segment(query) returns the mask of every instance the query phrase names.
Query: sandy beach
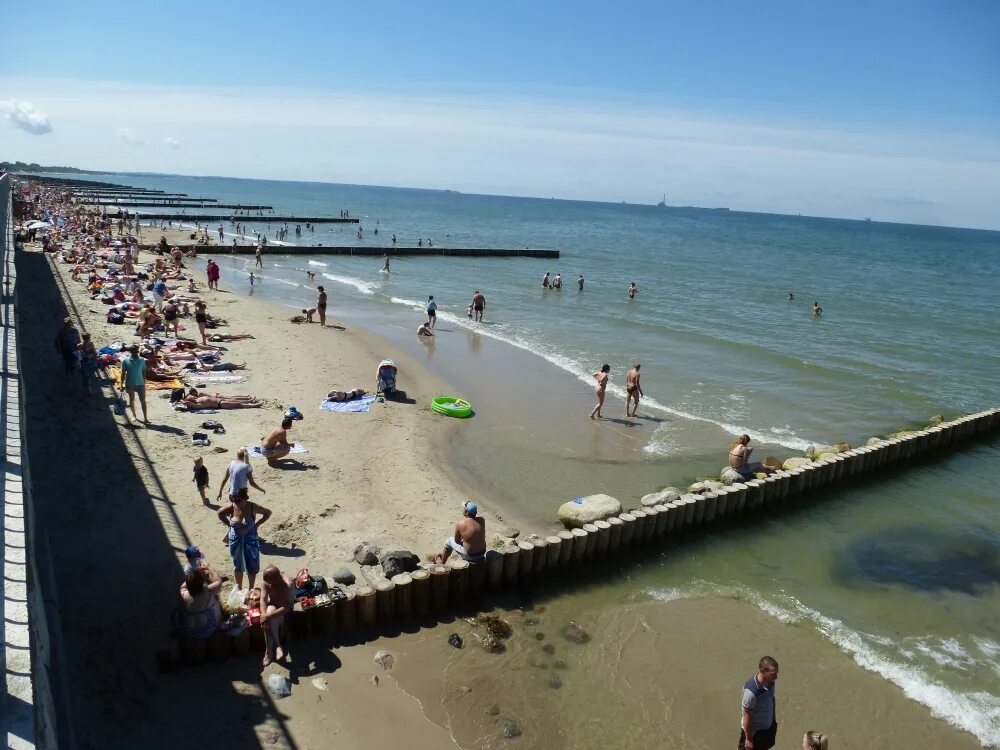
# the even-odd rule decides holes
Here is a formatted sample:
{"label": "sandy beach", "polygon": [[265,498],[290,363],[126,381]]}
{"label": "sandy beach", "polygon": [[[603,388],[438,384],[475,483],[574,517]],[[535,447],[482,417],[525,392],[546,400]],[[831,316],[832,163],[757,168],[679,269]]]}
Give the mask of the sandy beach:
{"label": "sandy beach", "polygon": [[[65,309],[100,347],[117,340],[132,342],[131,327],[106,324],[103,306],[91,301],[84,284],[70,280],[70,269],[32,247],[18,258],[25,285],[33,289],[18,300],[29,367],[25,369],[29,413],[55,412],[67,418],[35,421],[28,431],[37,495],[56,569],[66,573],[58,583],[66,674],[73,691],[73,715],[79,742],[86,747],[121,746],[126,740],[171,748],[190,738],[191,726],[178,725],[171,717],[191,697],[194,676],[198,695],[211,701],[216,720],[198,732],[216,732],[220,742],[285,736],[285,746],[319,747],[331,733],[352,737],[347,747],[402,734],[440,746],[449,736],[423,718],[419,704],[394,689],[386,678],[369,699],[357,694],[375,690],[370,646],[331,651],[309,642],[311,656],[291,656],[291,667],[274,665],[263,673],[256,656],[162,677],[155,672],[154,651],[167,635],[169,615],[176,602],[185,546],[196,543],[219,572],[232,575],[214,495],[238,446],[258,444],[291,404],[305,414],[291,435],[309,449],[296,469],[279,469],[254,461],[255,478],[266,491],[251,498],[275,514],[262,531],[262,566],[274,563],[292,576],[301,566],[326,577],[363,540],[387,549],[409,549],[421,555],[437,548],[450,531],[469,492],[451,476],[440,456],[456,424],[429,411],[428,402],[447,388],[407,356],[370,333],[289,322],[289,310],[227,292],[206,290],[203,257],[190,263],[210,313],[232,324],[222,331],[252,333],[255,339],[224,344],[226,360],[249,363],[242,382],[209,387],[224,393],[253,393],[266,402],[263,409],[225,410],[213,415],[186,414],[169,408],[169,391],[148,391],[150,427],[111,414],[111,391],[105,383],[101,396],[83,399],[77,378],[66,380],[54,363],[51,340]],[[323,712],[323,721],[288,724],[298,700],[287,698],[278,712],[262,688],[262,681],[276,670],[297,682],[314,673],[328,678],[328,691],[317,698],[351,710]],[[376,365],[385,356],[397,360],[402,401],[376,402],[368,414],[329,413],[317,408],[329,389],[361,387],[374,391]],[[212,507],[204,507],[192,482],[192,460],[201,455],[210,471]],[[206,418],[223,423],[226,435],[212,435],[212,447],[192,448],[190,436]],[[94,447],[85,461],[48,458],[85,443]],[[113,596],[114,635],[109,637],[107,602],[93,595],[92,585]],[[393,715],[392,725],[366,718],[382,711]],[[182,335],[198,334],[191,320]]]}

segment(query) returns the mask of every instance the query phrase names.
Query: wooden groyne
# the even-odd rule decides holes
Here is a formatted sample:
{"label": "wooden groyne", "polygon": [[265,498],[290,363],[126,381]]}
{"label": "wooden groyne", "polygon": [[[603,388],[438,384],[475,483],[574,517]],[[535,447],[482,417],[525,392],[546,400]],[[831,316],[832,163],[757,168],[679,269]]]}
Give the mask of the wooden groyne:
{"label": "wooden groyne", "polygon": [[[812,462],[807,466],[700,495],[686,495],[674,502],[628,511],[545,537],[534,536],[486,553],[484,561],[471,563],[453,555],[446,565],[427,564],[410,573],[403,573],[370,585],[346,586],[345,597],[305,611],[297,604],[288,622],[291,636],[329,638],[357,631],[372,633],[422,619],[450,617],[450,613],[476,611],[485,594],[526,590],[544,582],[575,581],[598,573],[617,557],[652,555],[666,545],[679,543],[687,533],[730,522],[745,523],[751,518],[790,509],[808,500],[813,493],[879,474],[892,467],[904,467],[929,454],[937,455],[1000,431],[1000,408],[994,408],[836,455],[833,459]],[[208,659],[221,660],[263,648],[261,638],[255,643],[248,630],[232,636],[222,632],[201,641],[174,641],[156,651],[159,668],[169,672],[181,663],[198,664]]]}
{"label": "wooden groyne", "polygon": [[[540,249],[418,247],[375,247],[353,246],[317,246],[267,245],[264,255],[338,255],[343,256],[382,257],[388,254],[390,258],[403,257],[440,256],[463,257],[519,257],[557,259],[561,256],[558,250]],[[196,248],[200,254],[233,255],[255,255],[257,245],[229,246],[224,245],[179,245],[183,248]],[[156,245],[145,244],[140,247],[149,250],[156,250]]]}
{"label": "wooden groyne", "polygon": [[237,219],[244,223],[286,223],[294,224],[349,223],[358,224],[360,219],[353,217],[344,218],[336,217],[300,217],[276,215],[244,216],[232,212],[224,214],[159,213],[140,213],[140,220],[187,220],[210,221],[228,221],[232,219]]}
{"label": "wooden groyne", "polygon": [[132,200],[128,201],[122,200],[85,200],[86,204],[101,206],[115,206],[123,208],[154,208],[217,209],[248,210],[271,210],[274,206],[264,205],[220,204],[206,200],[198,202],[187,199],[169,200],[146,201]]}

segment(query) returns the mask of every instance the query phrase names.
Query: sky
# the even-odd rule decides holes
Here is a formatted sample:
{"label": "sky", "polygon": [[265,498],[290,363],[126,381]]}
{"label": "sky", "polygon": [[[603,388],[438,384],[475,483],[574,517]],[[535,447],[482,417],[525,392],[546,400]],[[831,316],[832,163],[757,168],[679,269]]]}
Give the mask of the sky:
{"label": "sky", "polygon": [[484,193],[654,203],[664,195],[671,205],[724,205],[736,209],[1000,229],[1000,1],[937,2],[662,2],[609,4],[592,2],[388,3],[299,2],[291,6],[247,0],[239,5],[149,0],[139,4],[45,2],[7,4],[0,27],[0,158],[99,169],[427,187]]}

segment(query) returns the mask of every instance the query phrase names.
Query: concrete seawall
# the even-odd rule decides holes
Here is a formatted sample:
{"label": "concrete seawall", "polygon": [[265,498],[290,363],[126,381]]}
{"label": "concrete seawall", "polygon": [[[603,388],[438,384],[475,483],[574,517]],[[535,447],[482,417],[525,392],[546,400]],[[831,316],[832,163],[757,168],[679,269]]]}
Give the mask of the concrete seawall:
{"label": "concrete seawall", "polygon": [[[781,512],[808,500],[810,494],[894,467],[905,467],[922,455],[957,449],[974,440],[1000,432],[1000,408],[993,408],[898,437],[884,440],[760,480],[752,480],[699,496],[687,495],[674,502],[630,511],[575,529],[489,551],[483,561],[471,564],[453,557],[447,565],[432,565],[372,586],[348,587],[347,597],[327,606],[294,612],[288,623],[292,636],[329,638],[359,630],[377,634],[378,628],[395,627],[416,618],[475,610],[484,594],[527,589],[544,582],[579,581],[602,570],[602,564],[619,557],[639,557],[665,545],[680,542],[688,532],[739,519]],[[252,650],[250,635],[232,636],[221,633],[201,643],[173,642],[156,653],[161,670],[171,671],[180,664],[197,664],[207,659],[220,660]]]}

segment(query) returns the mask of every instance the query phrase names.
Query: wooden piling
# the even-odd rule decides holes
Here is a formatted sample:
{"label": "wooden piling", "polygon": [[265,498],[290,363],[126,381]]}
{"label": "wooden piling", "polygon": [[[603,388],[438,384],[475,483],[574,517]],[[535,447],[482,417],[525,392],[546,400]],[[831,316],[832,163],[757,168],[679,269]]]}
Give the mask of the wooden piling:
{"label": "wooden piling", "polygon": [[430,574],[430,598],[431,612],[435,614],[443,612],[446,608],[448,603],[449,585],[449,578],[450,568],[445,565],[439,565],[435,564],[429,566],[428,570]]}
{"label": "wooden piling", "polygon": [[395,606],[396,597],[395,590],[395,585],[389,580],[382,579],[377,581],[374,587],[376,591],[377,608],[377,620],[379,624],[384,625],[391,623],[395,618],[396,613]]}
{"label": "wooden piling", "polygon": [[338,630],[341,632],[349,632],[355,630],[357,626],[357,601],[355,591],[349,589],[345,591],[345,598],[338,601],[337,606]]}
{"label": "wooden piling", "polygon": [[635,529],[633,533],[632,542],[635,546],[645,541],[646,537],[646,527],[648,515],[644,509],[636,509],[628,511],[636,519],[634,523]]}
{"label": "wooden piling", "polygon": [[520,550],[516,544],[506,545],[501,551],[504,559],[503,568],[503,581],[505,587],[510,588],[516,586],[518,581],[520,560],[519,558]]}
{"label": "wooden piling", "polygon": [[394,584],[395,598],[395,612],[400,619],[407,619],[411,617],[413,613],[413,596],[414,590],[413,579],[409,573],[401,573],[394,576],[389,580]]}
{"label": "wooden piling", "polygon": [[572,554],[574,541],[574,537],[570,531],[564,529],[556,533],[561,541],[560,547],[559,566],[562,567],[566,566],[572,558]]}
{"label": "wooden piling", "polygon": [[503,567],[504,563],[502,551],[494,550],[488,550],[486,554],[486,579],[487,585],[490,590],[496,591],[501,589],[503,585]]}
{"label": "wooden piling", "polygon": [[583,525],[582,529],[586,534],[585,540],[584,559],[587,560],[591,560],[594,556],[596,552],[597,526],[591,523]]}
{"label": "wooden piling", "polygon": [[547,556],[548,540],[541,538],[535,538],[530,541],[534,548],[532,574],[536,579],[544,574],[547,567]]}
{"label": "wooden piling", "polygon": [[365,585],[359,586],[355,589],[357,600],[358,619],[360,624],[363,628],[369,629],[374,628],[377,624],[377,603],[376,592],[374,588],[370,586]]}
{"label": "wooden piling", "polygon": [[532,577],[534,561],[534,547],[532,543],[523,540],[516,543],[520,551],[519,558],[519,565],[518,580],[523,584],[527,584],[532,581]]}
{"label": "wooden piling", "polygon": [[469,596],[473,599],[480,597],[485,586],[487,569],[485,560],[481,560],[471,561],[469,569]]}
{"label": "wooden piling", "polygon": [[546,537],[547,546],[546,553],[546,568],[550,573],[558,567],[560,562],[561,549],[564,541],[558,536],[553,535]]}
{"label": "wooden piling", "polygon": [[430,573],[427,569],[419,568],[410,574],[412,579],[413,595],[413,611],[415,615],[422,617],[427,615],[430,611]]}
{"label": "wooden piling", "polygon": [[596,520],[593,525],[597,528],[595,546],[596,556],[601,559],[605,558],[608,552],[610,539],[611,525],[608,521],[602,520]]}
{"label": "wooden piling", "polygon": [[610,555],[616,554],[620,546],[623,526],[622,518],[614,516],[605,520],[610,526],[608,550]]}
{"label": "wooden piling", "polygon": [[469,598],[469,586],[470,564],[466,559],[452,555],[448,561],[448,566],[451,570],[449,577],[449,600],[452,608],[467,606]]}
{"label": "wooden piling", "polygon": [[573,536],[572,559],[574,566],[579,565],[583,561],[586,548],[587,532],[580,528],[575,528],[570,531]]}
{"label": "wooden piling", "polygon": [[632,542],[636,526],[636,517],[627,511],[618,516],[623,524],[620,543],[621,547],[629,548]]}

